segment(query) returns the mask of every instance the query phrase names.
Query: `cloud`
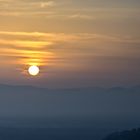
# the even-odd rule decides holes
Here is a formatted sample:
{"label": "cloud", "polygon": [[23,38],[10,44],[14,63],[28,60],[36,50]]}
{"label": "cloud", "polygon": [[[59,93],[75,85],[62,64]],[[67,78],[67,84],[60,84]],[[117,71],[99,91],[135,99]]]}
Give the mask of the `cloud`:
{"label": "cloud", "polygon": [[92,16],[88,15],[77,14],[76,14],[69,16],[69,18],[74,19],[78,19],[91,20],[96,19]]}
{"label": "cloud", "polygon": [[[64,77],[69,73],[71,74],[70,78],[74,79],[76,77],[73,75],[79,75],[80,77],[92,75],[100,74],[107,77],[112,71],[112,75],[116,75],[116,71],[125,74],[126,69],[131,69],[127,66],[135,66],[135,69],[139,67],[138,62],[139,64],[140,43],[139,38],[134,38],[130,36],[123,36],[103,34],[85,33],[58,33],[36,32],[16,32],[0,31],[0,59],[1,67],[12,65],[13,69],[17,69],[15,73],[20,73],[27,74],[27,70],[30,65],[36,65],[40,66],[43,74],[43,76],[50,76],[53,72],[57,76]],[[48,75],[48,70],[50,72]],[[136,70],[132,70],[135,72]]]}
{"label": "cloud", "polygon": [[[12,54],[18,57],[21,56],[22,58],[25,57],[32,58],[33,61],[34,59],[38,57],[39,61],[42,57],[47,59],[52,58],[60,58],[60,57],[64,59],[67,57],[71,57],[71,55],[76,55],[82,57],[88,55],[88,57],[96,55],[96,57],[98,56],[105,55],[106,52],[108,56],[108,50],[110,50],[114,55],[114,52],[122,50],[121,47],[125,48],[126,45],[131,46],[136,46],[136,44],[140,44],[140,42],[138,38],[127,37],[123,36],[112,36],[99,34],[81,33],[65,34],[67,33],[59,33],[27,32],[16,32],[0,31],[0,43],[1,49],[0,47],[1,56],[8,56]],[[68,50],[69,54],[66,53]],[[122,45],[117,45],[120,44]]]}
{"label": "cloud", "polygon": [[52,7],[56,5],[57,4],[53,1],[49,1],[47,2],[41,2],[40,4],[42,8],[48,7]]}
{"label": "cloud", "polygon": [[[126,43],[140,43],[140,39],[139,38],[135,38],[130,36],[126,36],[110,35],[99,34],[89,33],[54,33],[36,32],[16,32],[0,31],[1,43],[2,41],[3,43],[2,38],[12,38],[13,40],[17,40],[18,43],[19,42],[24,43],[24,39],[22,38],[26,38],[25,43],[26,42],[30,44],[34,43],[32,41],[36,40],[36,43],[37,42],[43,45],[45,41],[49,43],[46,44],[50,45],[53,42],[64,42],[71,41],[69,42],[82,41],[89,41],[89,40],[94,42],[98,41],[101,42],[105,42],[109,41],[109,42]],[[29,37],[30,40],[28,40]],[[19,41],[18,40],[19,37],[19,40]],[[21,39],[20,41],[20,37]],[[35,39],[39,39],[37,40]],[[23,40],[23,42],[22,41],[21,40]]]}
{"label": "cloud", "polygon": [[[96,21],[100,23],[103,22],[99,20],[101,20],[109,22],[109,20],[113,21],[113,22],[117,20],[122,21],[126,18],[133,18],[138,19],[138,15],[140,14],[139,9],[140,8],[130,7],[112,7],[109,3],[109,6],[101,6],[103,5],[99,0],[99,2],[95,0],[93,1],[82,1],[82,2],[78,0],[74,1],[69,1],[59,0],[61,1],[53,0],[48,1],[34,0],[6,0],[7,1],[1,0],[0,3],[0,16],[1,16],[5,18],[9,18],[14,17],[16,22],[17,18],[31,18],[28,20],[36,19],[42,22],[43,23],[47,21],[45,20],[51,20],[48,22],[54,22],[53,20],[61,21],[66,19],[69,23],[74,21],[78,22],[79,19],[79,24],[83,21],[92,22]],[[106,2],[108,3],[112,2],[110,1]],[[95,26],[93,22],[93,26],[91,28]],[[26,20],[25,22],[29,19],[24,19]],[[108,5],[108,4],[105,3],[105,5]]]}

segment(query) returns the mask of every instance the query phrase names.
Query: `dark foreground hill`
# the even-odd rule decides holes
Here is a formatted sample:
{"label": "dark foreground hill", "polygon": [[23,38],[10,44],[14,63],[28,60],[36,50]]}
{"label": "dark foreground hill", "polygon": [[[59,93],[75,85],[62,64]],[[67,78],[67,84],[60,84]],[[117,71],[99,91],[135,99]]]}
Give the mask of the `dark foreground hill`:
{"label": "dark foreground hill", "polygon": [[140,127],[139,129],[135,129],[128,131],[119,132],[113,133],[105,138],[104,140],[140,140]]}

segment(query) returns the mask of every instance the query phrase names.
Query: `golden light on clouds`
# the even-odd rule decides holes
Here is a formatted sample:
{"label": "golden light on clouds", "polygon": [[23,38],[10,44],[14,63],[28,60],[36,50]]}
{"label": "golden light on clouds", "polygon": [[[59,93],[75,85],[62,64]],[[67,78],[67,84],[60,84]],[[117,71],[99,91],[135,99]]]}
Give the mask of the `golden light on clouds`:
{"label": "golden light on clouds", "polygon": [[[53,41],[48,38],[46,40],[46,35],[43,33],[37,33],[19,32],[0,32],[0,38],[1,36],[0,43],[1,47],[0,50],[1,54],[0,56],[1,58],[5,58],[5,62],[7,59],[7,64],[8,63],[9,63],[21,66],[23,68],[18,68],[22,71],[20,72],[24,74],[31,73],[29,74],[34,75],[38,74],[39,71],[39,69],[37,73],[37,68],[35,69],[35,67],[31,67],[28,71],[28,67],[33,66],[44,66],[49,65],[50,61],[49,63],[50,60],[55,58],[55,53],[49,50],[54,43],[54,41]],[[11,60],[12,61],[8,61],[10,58]],[[36,72],[34,71],[33,70],[36,70]]]}
{"label": "golden light on clouds", "polygon": [[[66,84],[66,83],[75,85],[83,81],[95,81],[95,85],[99,81],[105,81],[107,84],[105,77],[115,78],[115,75],[121,75],[125,74],[130,75],[129,71],[135,74],[139,72],[140,48],[140,34],[138,31],[140,23],[140,18],[139,1],[135,0],[113,1],[109,0],[102,2],[98,0],[70,0],[72,1],[61,0],[0,0],[0,20],[1,18],[0,27],[0,76],[1,82],[9,83],[9,81],[17,83],[25,84],[28,82],[31,84],[40,80],[43,84],[48,84],[52,85]],[[29,77],[28,68],[31,66],[39,66],[41,74],[35,80]],[[57,80],[62,81],[58,84]],[[87,80],[82,77],[86,76]],[[76,77],[80,79],[76,81]],[[56,81],[56,84],[52,83]],[[125,81],[129,81],[130,79]]]}
{"label": "golden light on clouds", "polygon": [[[41,74],[44,78],[45,72],[49,76],[48,72],[51,68],[51,73],[56,74],[62,71],[85,71],[90,66],[84,66],[88,63],[94,61],[94,68],[90,69],[102,69],[102,59],[104,62],[110,58],[113,59],[119,58],[134,57],[137,59],[139,52],[137,48],[134,50],[135,56],[129,49],[125,50],[124,44],[133,44],[140,43],[140,41],[136,38],[124,36],[116,36],[100,34],[86,33],[55,33],[33,32],[14,32],[0,31],[0,53],[1,51],[0,58],[0,63],[5,65],[5,66],[10,64],[16,72],[14,73],[21,76],[25,75],[26,79],[30,73],[31,75],[35,75],[39,74],[39,69],[35,68],[35,72],[31,66],[36,66],[40,68]],[[114,65],[113,60],[111,65]],[[30,69],[29,71],[29,67],[31,67]],[[38,77],[41,78],[42,76]],[[117,45],[120,44],[120,46]]]}

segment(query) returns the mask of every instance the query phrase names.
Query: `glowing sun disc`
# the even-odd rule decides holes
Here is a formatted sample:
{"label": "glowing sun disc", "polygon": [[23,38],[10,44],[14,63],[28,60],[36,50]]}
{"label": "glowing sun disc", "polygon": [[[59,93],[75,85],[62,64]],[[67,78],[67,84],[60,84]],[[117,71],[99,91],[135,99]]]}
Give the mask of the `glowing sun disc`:
{"label": "glowing sun disc", "polygon": [[29,74],[33,76],[35,76],[39,74],[39,67],[35,66],[30,66],[28,70]]}

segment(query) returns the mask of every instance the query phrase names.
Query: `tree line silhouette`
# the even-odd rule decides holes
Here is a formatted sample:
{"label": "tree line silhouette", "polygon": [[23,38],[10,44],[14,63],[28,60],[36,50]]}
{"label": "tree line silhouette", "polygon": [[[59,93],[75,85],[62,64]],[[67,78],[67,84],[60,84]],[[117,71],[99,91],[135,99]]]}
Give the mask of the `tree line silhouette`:
{"label": "tree line silhouette", "polygon": [[133,129],[128,131],[116,132],[111,134],[104,139],[102,140],[140,140],[140,128],[136,129]]}

